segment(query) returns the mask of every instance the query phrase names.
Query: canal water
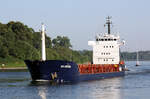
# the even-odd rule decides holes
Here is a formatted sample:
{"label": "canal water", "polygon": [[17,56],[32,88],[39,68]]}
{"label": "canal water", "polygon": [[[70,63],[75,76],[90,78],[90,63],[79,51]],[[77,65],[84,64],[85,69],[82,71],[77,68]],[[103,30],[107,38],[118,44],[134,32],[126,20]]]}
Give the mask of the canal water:
{"label": "canal water", "polygon": [[131,70],[127,72],[126,71],[126,76],[100,80],[92,81],[82,82],[75,84],[63,84],[61,85],[51,84],[48,82],[41,82],[35,83],[31,82],[31,80],[30,75],[28,71],[22,71],[18,70],[14,71],[0,71],[0,99],[150,99],[150,62],[140,62],[141,66],[136,67],[134,62],[126,62],[127,67]]}

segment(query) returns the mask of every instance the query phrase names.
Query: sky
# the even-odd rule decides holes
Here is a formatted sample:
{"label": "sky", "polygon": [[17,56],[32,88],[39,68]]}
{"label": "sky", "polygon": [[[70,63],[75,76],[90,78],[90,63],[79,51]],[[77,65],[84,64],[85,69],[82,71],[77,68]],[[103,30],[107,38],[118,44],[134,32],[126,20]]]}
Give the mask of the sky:
{"label": "sky", "polygon": [[113,24],[112,31],[120,35],[120,37],[126,41],[126,45],[121,49],[124,51],[131,51],[144,50],[142,51],[150,50],[149,41],[150,43],[150,10],[150,0],[1,0],[0,7],[0,23],[6,23],[10,21],[20,21],[32,28],[36,31],[40,30],[42,21],[46,27],[46,31],[47,35],[51,37],[52,39],[58,36],[65,36],[69,37],[73,46],[73,49],[79,50],[83,50],[85,49],[90,50],[92,49],[88,44],[88,40],[95,40],[95,35],[99,34],[104,33],[106,29],[105,30],[104,26],[106,20],[104,19],[108,16],[112,16],[112,20]]}

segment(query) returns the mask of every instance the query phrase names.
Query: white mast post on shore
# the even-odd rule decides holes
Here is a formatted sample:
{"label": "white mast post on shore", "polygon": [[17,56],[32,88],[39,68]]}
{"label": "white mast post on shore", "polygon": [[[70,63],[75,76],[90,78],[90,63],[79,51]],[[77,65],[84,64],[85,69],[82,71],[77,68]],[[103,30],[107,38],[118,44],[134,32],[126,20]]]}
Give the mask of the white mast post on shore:
{"label": "white mast post on shore", "polygon": [[137,58],[136,56],[137,59],[136,64],[137,66],[140,65],[139,62],[139,54],[137,50]]}
{"label": "white mast post on shore", "polygon": [[42,43],[42,61],[45,61],[46,60],[46,56],[45,43],[45,28],[43,22],[42,25],[42,32],[41,30],[42,39],[41,37]]}

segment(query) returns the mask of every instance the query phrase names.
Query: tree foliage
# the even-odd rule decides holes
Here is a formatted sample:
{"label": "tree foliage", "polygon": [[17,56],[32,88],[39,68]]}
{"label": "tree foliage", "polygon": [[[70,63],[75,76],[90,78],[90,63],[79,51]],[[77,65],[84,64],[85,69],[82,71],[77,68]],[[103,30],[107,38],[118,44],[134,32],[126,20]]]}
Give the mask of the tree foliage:
{"label": "tree foliage", "polygon": [[68,37],[62,36],[64,37],[58,36],[56,38],[52,40],[53,46],[53,47],[57,48],[58,47],[63,47],[67,48],[72,47],[71,42],[70,44],[70,39]]}
{"label": "tree foliage", "polygon": [[[41,34],[40,32],[36,32],[31,28],[26,25],[22,24],[24,23],[11,21],[6,24],[4,24],[0,23],[0,59],[6,59],[11,58],[23,60],[29,59],[32,60],[40,60],[41,56]],[[63,60],[74,61],[78,63],[83,63],[89,61],[91,61],[91,51],[75,51],[71,49],[72,46],[68,37],[64,36],[58,36],[52,40],[51,39],[51,38],[46,35],[46,45],[47,59],[54,60]]]}

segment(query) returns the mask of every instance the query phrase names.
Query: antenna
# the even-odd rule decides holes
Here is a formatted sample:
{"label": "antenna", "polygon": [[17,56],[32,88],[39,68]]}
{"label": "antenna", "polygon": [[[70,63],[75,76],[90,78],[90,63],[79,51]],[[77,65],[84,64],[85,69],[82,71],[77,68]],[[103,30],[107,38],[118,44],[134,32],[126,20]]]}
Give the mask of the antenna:
{"label": "antenna", "polygon": [[110,25],[113,23],[109,20],[113,17],[109,16],[107,17],[106,18],[106,22],[104,26],[104,28],[107,24],[108,28],[108,33],[109,35],[111,33],[110,29]]}

